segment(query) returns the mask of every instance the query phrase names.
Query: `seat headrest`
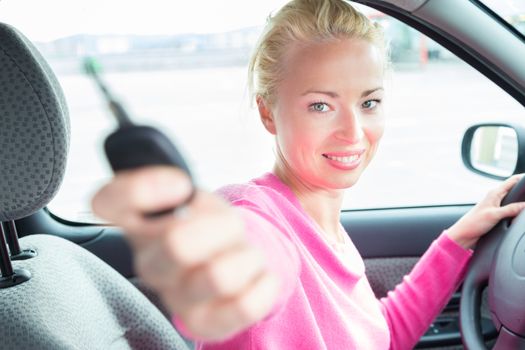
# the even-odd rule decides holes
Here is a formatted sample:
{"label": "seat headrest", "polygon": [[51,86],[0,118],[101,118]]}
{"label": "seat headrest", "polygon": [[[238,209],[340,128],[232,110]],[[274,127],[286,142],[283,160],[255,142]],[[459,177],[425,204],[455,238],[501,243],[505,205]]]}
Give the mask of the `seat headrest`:
{"label": "seat headrest", "polygon": [[68,111],[62,89],[50,67],[30,41],[12,26],[0,23],[0,221],[15,220],[29,215],[46,206],[56,193],[61,183],[65,170],[69,141],[70,128]]}

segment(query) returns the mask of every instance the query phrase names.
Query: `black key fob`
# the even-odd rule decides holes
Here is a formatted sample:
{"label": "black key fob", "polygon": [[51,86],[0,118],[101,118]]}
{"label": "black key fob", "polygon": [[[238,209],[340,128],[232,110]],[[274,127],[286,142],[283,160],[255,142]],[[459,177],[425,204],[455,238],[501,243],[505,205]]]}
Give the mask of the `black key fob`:
{"label": "black key fob", "polygon": [[[184,171],[191,178],[191,174],[189,168],[183,158],[174,145],[165,135],[156,129],[148,126],[127,125],[119,128],[107,137],[104,144],[105,153],[114,172],[133,169],[145,166],[162,165],[168,165],[177,167]],[[168,214],[174,213],[176,208],[167,208],[157,212],[145,213],[145,217],[154,218]],[[192,194],[185,200],[184,205],[190,202],[193,197],[195,191],[192,185]]]}
{"label": "black key fob", "polygon": [[162,133],[156,129],[148,126],[141,126],[131,125],[119,128],[107,137],[104,146],[107,157],[114,172],[152,165],[172,165],[179,168],[185,172],[191,177],[189,168],[184,160],[172,142]]}

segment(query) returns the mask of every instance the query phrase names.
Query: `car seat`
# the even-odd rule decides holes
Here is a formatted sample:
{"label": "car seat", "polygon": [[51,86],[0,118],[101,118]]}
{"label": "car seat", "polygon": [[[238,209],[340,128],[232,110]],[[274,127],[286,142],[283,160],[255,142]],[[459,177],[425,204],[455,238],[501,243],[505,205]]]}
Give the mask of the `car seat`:
{"label": "car seat", "polygon": [[[2,221],[0,239],[0,259],[2,270],[0,282],[0,348],[8,349],[188,349],[185,343],[169,322],[153,304],[118,272],[87,250],[63,238],[49,234],[30,235],[17,240],[14,221],[32,214],[46,206],[58,190],[64,174],[69,142],[69,123],[67,106],[59,83],[48,65],[30,41],[12,26],[0,23],[0,221]],[[9,245],[9,253],[5,240],[7,236]]]}

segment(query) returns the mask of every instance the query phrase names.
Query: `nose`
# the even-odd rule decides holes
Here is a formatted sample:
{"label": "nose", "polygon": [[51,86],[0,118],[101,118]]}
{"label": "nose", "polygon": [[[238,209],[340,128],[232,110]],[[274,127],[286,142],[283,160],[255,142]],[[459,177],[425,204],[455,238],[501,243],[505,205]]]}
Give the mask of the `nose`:
{"label": "nose", "polygon": [[336,136],[339,139],[352,144],[355,144],[360,142],[364,135],[364,134],[359,114],[358,112],[352,109],[348,109],[341,114],[338,122],[338,126]]}

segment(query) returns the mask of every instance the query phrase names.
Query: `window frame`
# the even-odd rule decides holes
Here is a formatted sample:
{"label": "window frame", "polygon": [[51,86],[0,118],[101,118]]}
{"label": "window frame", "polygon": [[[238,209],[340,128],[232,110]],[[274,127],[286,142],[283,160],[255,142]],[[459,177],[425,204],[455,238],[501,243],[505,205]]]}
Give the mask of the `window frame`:
{"label": "window frame", "polygon": [[[403,10],[396,6],[383,1],[367,0],[349,0],[375,9],[395,18],[427,36],[444,47],[485,76],[510,95],[518,102],[525,107],[525,89],[507,74],[483,57],[477,54],[471,49],[447,33],[424,20],[415,16],[411,13]],[[485,6],[480,4],[478,0],[470,0],[470,2],[477,6],[489,16],[506,28],[515,34],[515,30],[510,29],[508,24],[491,10]]]}

